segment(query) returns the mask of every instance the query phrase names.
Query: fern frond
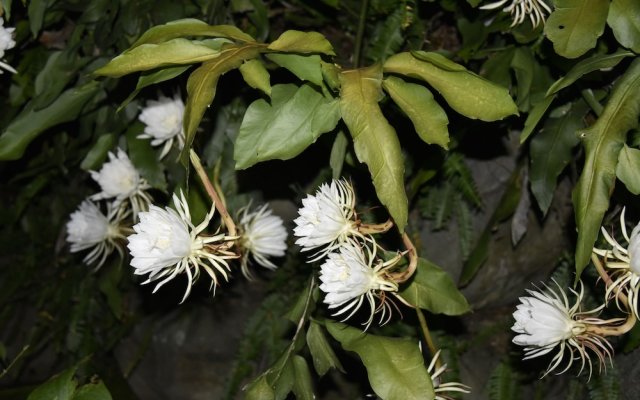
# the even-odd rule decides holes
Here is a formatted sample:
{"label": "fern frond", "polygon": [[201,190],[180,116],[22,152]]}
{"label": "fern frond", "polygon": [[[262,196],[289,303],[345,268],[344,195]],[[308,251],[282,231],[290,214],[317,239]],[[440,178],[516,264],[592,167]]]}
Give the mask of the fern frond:
{"label": "fern frond", "polygon": [[463,260],[466,261],[472,249],[474,243],[475,235],[470,207],[467,202],[463,201],[460,196],[456,196],[455,200],[456,204],[455,205],[456,219],[458,227],[458,236]]}
{"label": "fern frond", "polygon": [[508,363],[503,361],[499,363],[497,367],[493,371],[489,379],[488,387],[490,400],[517,400],[521,398],[517,376]]}
{"label": "fern frond", "polygon": [[598,375],[593,377],[588,383],[589,397],[592,400],[618,400],[620,397],[620,380],[616,369],[612,366]]}
{"label": "fern frond", "polygon": [[464,162],[464,156],[459,153],[452,153],[445,161],[443,165],[444,174],[448,181],[453,183],[467,201],[479,208],[483,208],[482,200],[477,189],[475,182],[468,167]]}

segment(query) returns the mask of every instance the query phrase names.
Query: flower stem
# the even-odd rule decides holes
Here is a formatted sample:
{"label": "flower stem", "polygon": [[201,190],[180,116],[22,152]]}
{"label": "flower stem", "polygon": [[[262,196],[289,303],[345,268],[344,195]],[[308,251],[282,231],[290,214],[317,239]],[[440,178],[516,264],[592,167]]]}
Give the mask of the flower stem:
{"label": "flower stem", "polygon": [[416,249],[406,232],[403,232],[402,236],[403,242],[407,250],[409,258],[409,263],[408,267],[404,270],[398,273],[390,274],[394,282],[398,283],[402,283],[406,281],[412,277],[417,267],[418,262],[418,258]]}
{"label": "flower stem", "polygon": [[367,224],[363,223],[358,226],[358,231],[362,234],[371,234],[384,233],[391,229],[394,225],[393,221],[390,219],[385,222],[378,224]]}
{"label": "flower stem", "polygon": [[[429,351],[432,357],[436,356],[437,351],[437,347],[436,347],[432,338],[429,331],[426,320],[422,311],[420,308],[415,308],[416,312],[425,341],[429,349]],[[436,361],[436,366],[435,370],[437,370],[442,366],[442,362],[439,357]]]}
{"label": "flower stem", "polygon": [[[605,283],[607,288],[613,284],[612,280],[607,273],[603,266],[598,257],[595,253],[592,252],[591,259],[595,266],[598,273]],[[628,299],[626,295],[620,291],[618,287],[615,288],[616,293],[616,297],[621,299],[627,308],[628,310]]]}
{"label": "flower stem", "polygon": [[211,199],[221,216],[223,224],[226,226],[229,232],[229,236],[236,236],[237,234],[235,223],[226,209],[223,202],[218,195],[212,183],[203,167],[199,158],[192,148],[190,151],[190,159],[192,164]]}

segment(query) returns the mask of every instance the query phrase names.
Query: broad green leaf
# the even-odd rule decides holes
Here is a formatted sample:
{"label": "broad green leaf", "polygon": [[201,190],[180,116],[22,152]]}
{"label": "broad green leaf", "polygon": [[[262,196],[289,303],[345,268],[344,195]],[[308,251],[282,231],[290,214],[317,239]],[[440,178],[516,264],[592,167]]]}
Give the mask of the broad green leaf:
{"label": "broad green leaf", "polygon": [[640,53],[640,2],[636,0],[612,0],[607,19],[607,23],[611,28],[617,41],[623,46],[631,49],[636,53]]}
{"label": "broad green leaf", "polygon": [[77,383],[74,379],[74,375],[77,368],[76,365],[54,376],[39,386],[28,396],[27,400],[72,400]]}
{"label": "broad green leaf", "polygon": [[88,57],[84,58],[80,58],[73,52],[69,50],[67,51],[61,51],[53,52],[49,57],[44,67],[37,75],[35,81],[35,92],[33,96],[35,110],[45,107],[57,98],[71,80],[77,77],[77,71],[85,65],[91,59]]}
{"label": "broad green leaf", "polygon": [[547,91],[546,95],[549,96],[569,86],[586,74],[594,71],[608,69],[615,67],[620,61],[626,57],[635,55],[631,52],[623,50],[619,50],[616,52],[611,54],[597,55],[590,57],[579,62],[564,76],[557,80]]}
{"label": "broad green leaf", "polygon": [[246,391],[245,400],[275,400],[275,394],[273,389],[270,385],[268,381],[266,376],[262,376],[247,386]]}
{"label": "broad green leaf", "polygon": [[515,51],[516,47],[509,47],[491,55],[482,66],[480,72],[481,75],[489,80],[509,89],[512,83],[511,70],[511,64]]}
{"label": "broad green leaf", "polygon": [[308,347],[312,357],[314,367],[319,376],[323,376],[331,368],[335,368],[343,372],[344,372],[343,367],[325,336],[322,326],[312,320],[308,329],[306,338]]}
{"label": "broad green leaf", "polygon": [[29,2],[28,7],[28,19],[30,27],[31,32],[34,38],[36,38],[41,29],[44,22],[45,14],[47,10],[55,1],[53,0],[41,0],[39,1],[33,1]]}
{"label": "broad green leaf", "polygon": [[102,381],[97,383],[90,383],[82,386],[77,389],[72,399],[73,400],[113,400],[111,395],[106,387]]}
{"label": "broad green leaf", "polygon": [[188,159],[189,152],[198,127],[206,110],[213,101],[216,93],[217,82],[220,76],[233,69],[237,68],[246,60],[252,59],[258,56],[263,46],[258,44],[248,44],[237,46],[230,46],[221,51],[217,58],[204,63],[191,74],[187,82],[187,88],[188,96],[185,108],[183,123],[185,135],[185,145],[181,157],[183,161]]}
{"label": "broad green leaf", "polygon": [[94,72],[95,75],[113,77],[120,77],[134,72],[143,71],[164,67],[189,64],[193,64],[211,60],[222,55],[223,53],[199,42],[180,38],[157,44],[144,44],[126,51],[120,55],[114,58],[106,65],[100,68]]}
{"label": "broad green leaf", "polygon": [[168,41],[177,38],[197,36],[210,37],[222,37],[236,40],[244,42],[256,42],[253,38],[236,27],[231,25],[223,25],[211,26],[202,21],[195,19],[179,19],[181,20],[171,21],[166,24],[153,27],[143,34],[132,46],[132,48],[145,44],[156,44]]}
{"label": "broad green leaf", "polygon": [[317,32],[304,32],[293,30],[288,30],[281,34],[279,38],[272,42],[268,47],[269,50],[290,53],[300,53],[304,54],[313,53],[320,53],[330,55],[335,55],[333,48],[329,41],[321,34]]}
{"label": "broad green leaf", "polygon": [[609,6],[609,0],[555,0],[555,9],[549,17],[545,25],[544,32],[547,37],[553,44],[554,50],[560,55],[567,58],[577,58],[596,46],[597,39],[603,34]]}
{"label": "broad green leaf", "polygon": [[248,85],[255,89],[260,90],[269,96],[271,96],[271,91],[270,76],[263,63],[257,59],[251,59],[244,62],[239,68],[243,78]]}
{"label": "broad green leaf", "polygon": [[449,122],[445,112],[434,99],[430,91],[423,86],[416,84],[408,83],[397,77],[389,77],[383,81],[383,87],[393,100],[411,120],[417,133],[424,142],[431,144],[436,144],[446,149],[448,148],[449,136],[447,126]]}
{"label": "broad green leaf", "polygon": [[343,130],[339,130],[337,134],[331,149],[329,164],[332,170],[332,175],[333,179],[338,179],[340,178],[347,150],[348,145],[348,141],[346,135]]}
{"label": "broad green leaf", "polygon": [[274,389],[275,399],[280,400],[284,400],[292,389],[295,383],[295,372],[289,352],[285,352],[270,370],[267,374],[268,381]]}
{"label": "broad green leaf", "polygon": [[404,186],[404,162],[396,132],[383,115],[379,107],[378,102],[382,95],[381,87],[382,73],[380,66],[376,65],[371,67],[341,72],[340,76],[341,88],[340,106],[343,119],[354,141],[355,152],[359,161],[367,164],[379,199],[386,206],[399,229],[402,233],[407,222],[408,212],[408,203]]}
{"label": "broad green leaf", "polygon": [[638,117],[640,113],[640,60],[636,60],[630,66],[623,76],[618,80],[602,113],[596,122],[587,129],[579,133],[585,147],[585,161],[583,170],[573,193],[573,198],[578,236],[575,259],[576,263],[576,280],[580,277],[582,271],[589,261],[593,246],[599,232],[602,219],[609,206],[609,199],[615,183],[617,162],[628,131],[638,125]]}
{"label": "broad green leaf", "polygon": [[458,289],[449,275],[439,267],[432,263],[420,257],[416,271],[409,284],[403,287],[399,292],[399,296],[412,305],[429,311],[436,314],[459,315],[469,312],[470,308],[468,302]]}
{"label": "broad green leaf", "polygon": [[342,346],[346,350],[356,352],[361,359],[367,371],[368,378],[372,388],[377,395],[384,400],[433,400],[435,396],[433,384],[425,366],[422,354],[417,341],[406,338],[392,338],[365,333],[360,330],[341,323],[326,321],[326,325],[329,332]]}
{"label": "broad green leaf", "polygon": [[90,100],[100,92],[102,86],[97,82],[93,81],[84,85],[64,91],[55,101],[45,108],[35,111],[28,105],[23,112],[14,119],[0,136],[0,160],[15,160],[21,158],[27,146],[37,137],[48,129],[56,125],[76,119]]}
{"label": "broad green leaf", "polygon": [[535,104],[534,104],[525,121],[524,127],[521,133],[520,140],[520,144],[523,144],[533,132],[535,128],[539,122],[545,114],[549,107],[555,99],[556,95],[552,95],[544,98],[543,100]]}
{"label": "broad green leaf", "polygon": [[166,190],[167,186],[163,165],[159,160],[159,156],[161,147],[154,148],[151,144],[150,140],[137,138],[137,136],[143,133],[144,125],[138,121],[131,125],[126,134],[128,153],[130,159],[133,164],[140,173],[142,177],[146,179],[152,187],[162,190]]}
{"label": "broad green leaf", "polygon": [[305,359],[298,355],[293,355],[292,362],[294,374],[294,382],[292,390],[295,395],[296,399],[309,400],[314,400],[315,398],[313,391],[310,371],[307,363]]}
{"label": "broad green leaf", "polygon": [[112,134],[105,134],[100,136],[94,145],[89,151],[81,163],[80,168],[86,171],[95,169],[102,164],[104,160],[106,160],[108,152],[113,148],[116,142],[116,136]]}
{"label": "broad green leaf", "polygon": [[437,64],[420,59],[416,58],[409,53],[400,53],[389,58],[384,65],[385,72],[396,73],[424,80],[441,94],[452,108],[458,112],[470,118],[477,118],[484,121],[495,121],[518,112],[517,107],[511,98],[507,89],[491,82],[467,70],[454,70],[453,65],[446,68],[439,67],[448,65],[442,60]]}
{"label": "broad green leaf", "polygon": [[528,112],[531,106],[530,101],[530,97],[534,76],[534,64],[536,62],[531,49],[527,47],[519,47],[515,49],[513,57],[511,61],[511,67],[515,73],[517,84],[517,94],[516,103],[520,111]]}
{"label": "broad green leaf", "polygon": [[298,88],[293,85],[277,85],[273,87],[271,105],[263,99],[256,100],[250,105],[245,114],[235,145],[234,157],[237,169],[245,169],[259,162],[275,159],[287,160],[296,156],[317,140],[321,134],[333,130],[340,119],[339,101],[332,99],[328,99],[309,85],[305,84]]}
{"label": "broad green leaf", "polygon": [[321,59],[319,55],[309,55],[287,54],[274,53],[272,54],[266,54],[267,58],[280,66],[289,70],[300,79],[309,81],[321,87],[323,80],[321,66]]}
{"label": "broad green leaf", "polygon": [[636,195],[640,195],[640,150],[624,145],[622,151],[620,152],[616,171],[616,175],[625,185],[630,192]]}
{"label": "broad green leaf", "polygon": [[181,66],[165,68],[155,71],[142,73],[139,78],[135,89],[121,104],[118,108],[118,112],[125,107],[136,97],[141,90],[149,86],[175,78],[191,67],[188,65],[186,66]]}
{"label": "broad green leaf", "polygon": [[465,67],[452,61],[446,57],[438,53],[433,52],[419,51],[414,51],[410,53],[416,58],[420,60],[425,61],[435,66],[440,69],[451,72],[462,72],[467,71]]}
{"label": "broad green leaf", "polygon": [[553,198],[558,177],[572,158],[572,150],[579,142],[576,132],[584,127],[584,118],[589,108],[583,100],[572,104],[567,107],[561,107],[562,112],[560,116],[548,118],[540,132],[532,140],[530,146],[530,174],[531,190],[536,199],[543,214],[547,212]]}

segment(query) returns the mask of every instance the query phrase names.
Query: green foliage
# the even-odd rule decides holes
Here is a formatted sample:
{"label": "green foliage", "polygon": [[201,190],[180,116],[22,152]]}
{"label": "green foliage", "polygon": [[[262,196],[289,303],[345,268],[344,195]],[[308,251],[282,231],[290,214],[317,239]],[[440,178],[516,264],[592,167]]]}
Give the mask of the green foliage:
{"label": "green foliage", "polygon": [[108,390],[102,382],[92,382],[78,387],[74,375],[78,367],[77,366],[68,369],[52,377],[46,382],[37,387],[29,396],[26,400],[49,400],[53,399],[60,400],[111,400],[112,398]]}
{"label": "green foliage", "polygon": [[621,45],[632,50],[636,53],[640,52],[640,4],[632,0],[613,0],[610,5],[609,12],[607,18],[607,23],[611,28],[616,39]]}
{"label": "green foliage", "polygon": [[619,399],[621,394],[618,372],[613,366],[607,372],[607,374],[600,374],[588,382],[589,396],[589,400],[610,400]]}
{"label": "green foliage", "polygon": [[489,400],[513,400],[521,398],[521,391],[518,380],[518,375],[507,362],[502,361],[494,368],[489,379],[488,388]]}

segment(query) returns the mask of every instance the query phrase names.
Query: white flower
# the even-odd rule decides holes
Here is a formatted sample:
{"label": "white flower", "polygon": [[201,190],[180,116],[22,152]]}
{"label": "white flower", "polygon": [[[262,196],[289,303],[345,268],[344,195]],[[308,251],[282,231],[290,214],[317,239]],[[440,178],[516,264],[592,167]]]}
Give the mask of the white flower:
{"label": "white flower", "polygon": [[451,382],[443,383],[441,375],[446,371],[447,367],[446,363],[436,369],[437,362],[442,350],[438,350],[433,357],[427,369],[427,371],[431,377],[435,395],[436,393],[435,400],[452,400],[452,398],[443,393],[451,392],[470,393],[470,387],[458,382]]}
{"label": "white flower", "polygon": [[71,214],[70,219],[66,225],[68,234],[66,240],[71,244],[70,248],[71,252],[78,252],[89,248],[93,248],[84,258],[84,263],[91,264],[98,260],[97,269],[101,266],[109,255],[116,249],[122,256],[122,251],[116,240],[124,239],[120,224],[126,215],[123,209],[110,207],[106,217],[93,202],[88,199],[82,202],[77,210]]}
{"label": "white flower", "polygon": [[154,293],[163,285],[181,273],[187,273],[188,283],[182,302],[188,297],[193,283],[199,276],[202,267],[212,279],[211,287],[218,286],[218,278],[216,272],[220,273],[224,279],[228,280],[227,272],[229,267],[225,259],[236,258],[235,254],[227,251],[227,241],[235,239],[227,236],[223,233],[211,236],[201,235],[209,223],[215,211],[214,206],[201,223],[197,226],[192,225],[189,207],[182,191],[179,199],[174,193],[173,200],[176,210],[167,207],[163,209],[151,204],[149,211],[140,213],[140,222],[132,227],[136,233],[128,237],[129,242],[128,247],[132,256],[131,265],[135,270],[136,275],[150,274],[144,284],[163,279],[155,286]]}
{"label": "white flower", "polygon": [[2,61],[3,56],[4,58],[5,51],[15,47],[16,43],[13,37],[14,32],[16,28],[3,28],[4,20],[0,17],[0,74],[2,74],[2,68],[3,68],[13,73],[17,73],[14,68]]}
{"label": "white flower", "polygon": [[109,161],[104,164],[99,172],[94,171],[90,171],[91,176],[100,186],[102,191],[90,197],[95,200],[113,198],[116,206],[120,205],[125,200],[129,200],[133,210],[134,220],[139,212],[146,209],[150,203],[151,199],[145,191],[150,187],[133,165],[125,152],[118,147],[117,156],[109,151]]}
{"label": "white flower", "polygon": [[241,247],[246,250],[242,260],[242,272],[247,278],[251,278],[247,265],[249,254],[261,266],[272,269],[277,269],[276,265],[269,261],[268,257],[280,257],[285,255],[287,234],[286,229],[281,218],[272,214],[272,210],[266,204],[257,210],[250,213],[245,209],[240,219],[240,226],[241,232],[240,239]]}
{"label": "white flower", "polygon": [[142,122],[146,125],[143,133],[137,137],[141,139],[151,139],[151,146],[158,146],[164,143],[160,158],[163,158],[169,151],[175,138],[181,150],[184,145],[183,120],[184,111],[185,107],[183,102],[177,94],[173,99],[164,96],[160,96],[159,100],[152,100],[148,101],[138,118]]}
{"label": "white flower", "polygon": [[591,376],[592,364],[587,348],[594,352],[598,358],[600,366],[604,365],[607,357],[611,359],[613,349],[609,343],[600,333],[598,326],[619,322],[620,318],[605,321],[588,315],[598,313],[604,307],[602,306],[590,311],[580,311],[580,304],[583,294],[583,285],[580,281],[580,292],[570,290],[576,297],[576,302],[573,306],[569,306],[569,300],[560,286],[554,281],[558,287],[560,294],[547,287],[547,293],[540,291],[526,290],[532,297],[520,297],[521,301],[513,315],[515,320],[512,330],[519,334],[512,339],[515,344],[525,346],[525,360],[545,355],[558,347],[558,351],[550,363],[544,375],[554,370],[561,364],[567,350],[569,350],[569,356],[566,367],[559,373],[565,372],[572,364],[575,359],[582,359],[581,371],[587,362]]}
{"label": "white flower", "polygon": [[546,15],[547,14],[552,12],[551,8],[542,0],[500,0],[480,7],[480,9],[491,10],[501,7],[510,1],[510,4],[502,9],[503,12],[509,12],[513,20],[512,27],[524,22],[526,16],[528,16],[534,28],[540,23],[544,23]]}
{"label": "white flower", "polygon": [[323,246],[327,246],[324,250],[319,252],[315,260],[319,259],[342,244],[348,242],[353,235],[360,235],[357,229],[357,225],[355,209],[355,197],[352,186],[346,181],[333,180],[330,185],[322,184],[315,195],[309,195],[302,200],[303,207],[299,211],[299,217],[295,219],[294,235],[300,238],[295,242],[302,247],[302,251],[308,251]]}
{"label": "white flower", "polygon": [[[370,317],[365,323],[368,328],[376,312],[382,312],[380,322],[382,323],[390,308],[384,297],[384,291],[397,292],[398,288],[396,283],[387,279],[386,270],[396,264],[400,257],[395,258],[385,263],[378,259],[375,268],[373,264],[376,260],[374,243],[373,250],[366,245],[361,245],[352,241],[348,241],[342,244],[337,251],[329,253],[325,261],[321,266],[320,279],[322,283],[319,288],[326,293],[324,301],[330,309],[338,309],[334,316],[350,312],[344,319],[345,320],[353,316],[366,299],[370,307]],[[375,306],[375,296],[383,301],[379,307]],[[367,255],[363,250],[362,246],[367,249]]]}

